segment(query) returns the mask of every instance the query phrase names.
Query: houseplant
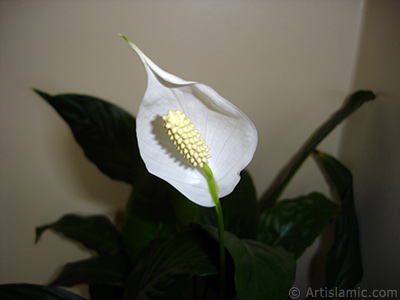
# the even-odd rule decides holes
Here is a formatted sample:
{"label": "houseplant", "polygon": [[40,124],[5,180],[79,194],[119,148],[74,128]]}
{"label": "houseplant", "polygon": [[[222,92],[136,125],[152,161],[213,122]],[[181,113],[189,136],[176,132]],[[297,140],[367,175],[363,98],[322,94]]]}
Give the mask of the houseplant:
{"label": "houseplant", "polygon": [[[131,42],[125,38],[142,59],[148,75],[148,87],[136,119],[125,110],[111,103],[92,96],[74,94],[50,95],[44,91],[34,90],[38,95],[53,107],[68,124],[88,159],[110,178],[132,184],[132,192],[127,202],[122,223],[114,222],[103,215],[87,216],[67,214],[56,221],[36,228],[36,240],[40,239],[45,231],[51,230],[81,244],[96,253],[91,259],[66,264],[56,279],[48,286],[28,284],[9,284],[0,286],[0,296],[6,299],[81,299],[81,297],[59,288],[88,283],[91,299],[266,299],[284,299],[297,296],[291,288],[295,278],[296,261],[330,223],[335,223],[335,237],[326,262],[326,289],[353,289],[362,277],[358,226],[354,206],[351,173],[335,158],[316,149],[320,142],[339,124],[364,103],[375,98],[371,91],[359,91],[350,95],[339,109],[311,135],[290,160],[267,190],[257,199],[250,174],[244,169],[253,156],[257,143],[257,133],[249,118],[208,86],[183,80],[160,69]],[[292,199],[280,199],[281,194],[304,161],[310,154],[315,159],[333,192],[331,197],[315,192]],[[168,109],[182,111],[188,115],[209,149],[211,157],[194,165],[191,161],[195,156],[181,156],[185,148],[168,126]]]}

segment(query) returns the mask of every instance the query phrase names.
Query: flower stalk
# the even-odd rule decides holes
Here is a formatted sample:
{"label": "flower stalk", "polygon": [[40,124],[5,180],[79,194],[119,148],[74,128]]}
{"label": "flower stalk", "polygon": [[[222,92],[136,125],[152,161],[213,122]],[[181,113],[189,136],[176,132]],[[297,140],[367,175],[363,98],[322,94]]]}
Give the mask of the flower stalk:
{"label": "flower stalk", "polygon": [[211,195],[214,202],[218,221],[218,230],[219,246],[220,268],[221,293],[221,299],[224,299],[225,279],[225,243],[224,224],[222,208],[218,196],[218,192],[217,185],[215,180],[211,168],[207,164],[203,164],[202,168],[206,176],[206,177]]}

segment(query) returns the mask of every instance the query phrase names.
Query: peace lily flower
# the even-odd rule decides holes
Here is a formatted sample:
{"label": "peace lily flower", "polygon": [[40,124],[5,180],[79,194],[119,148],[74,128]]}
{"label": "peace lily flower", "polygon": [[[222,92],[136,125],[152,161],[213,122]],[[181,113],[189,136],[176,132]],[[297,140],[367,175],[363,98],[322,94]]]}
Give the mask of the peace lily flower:
{"label": "peace lily flower", "polygon": [[149,172],[168,182],[189,199],[199,205],[206,207],[211,207],[215,206],[210,190],[209,183],[205,170],[211,169],[217,186],[218,197],[221,198],[231,193],[240,180],[240,173],[250,162],[254,154],[258,141],[256,128],[247,116],[240,110],[221,96],[209,86],[192,81],[186,81],[164,71],[154,63],[134,44],[126,36],[121,35],[137,53],[144,64],[148,78],[148,85],[137,115],[137,137],[140,154]]}

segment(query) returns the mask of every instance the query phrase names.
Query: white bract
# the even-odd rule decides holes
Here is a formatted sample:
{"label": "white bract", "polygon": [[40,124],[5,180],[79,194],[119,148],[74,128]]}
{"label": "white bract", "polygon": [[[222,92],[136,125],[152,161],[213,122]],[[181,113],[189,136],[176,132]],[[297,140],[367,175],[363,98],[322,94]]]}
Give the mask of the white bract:
{"label": "white bract", "polygon": [[[202,206],[209,207],[215,206],[209,190],[208,182],[201,167],[203,163],[208,165],[211,169],[217,184],[219,199],[231,193],[240,180],[240,173],[250,162],[255,152],[258,140],[256,128],[247,116],[240,110],[221,96],[209,86],[192,81],[186,81],[162,70],[155,64],[134,44],[122,35],[137,53],[143,62],[148,76],[148,86],[138,111],[136,122],[137,137],[140,154],[149,172],[154,175],[168,182],[189,199]],[[171,128],[167,121],[170,115],[172,119],[178,116],[171,116],[169,112],[177,112],[194,124],[192,135],[202,148],[196,153],[182,145],[182,137],[178,136],[174,137],[176,132],[168,132]],[[201,154],[201,159],[197,160]]]}

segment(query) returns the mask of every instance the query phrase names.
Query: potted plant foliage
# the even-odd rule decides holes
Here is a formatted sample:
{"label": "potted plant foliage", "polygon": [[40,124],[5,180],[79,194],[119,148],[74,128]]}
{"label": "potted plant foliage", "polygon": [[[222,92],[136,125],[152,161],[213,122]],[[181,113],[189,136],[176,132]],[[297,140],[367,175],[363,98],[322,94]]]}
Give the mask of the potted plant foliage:
{"label": "potted plant foliage", "polygon": [[[148,76],[148,86],[136,118],[123,109],[107,101],[87,95],[69,94],[52,95],[39,90],[35,90],[67,123],[87,158],[109,177],[133,185],[121,221],[110,220],[107,216],[67,214],[56,220],[36,228],[36,241],[49,229],[93,251],[92,258],[66,264],[53,282],[46,286],[31,284],[7,284],[0,286],[0,299],[84,299],[62,288],[82,284],[89,284],[90,300],[165,299],[199,299],[282,300],[299,297],[298,290],[292,288],[295,279],[296,261],[330,223],[334,228],[334,239],[326,260],[325,289],[353,289],[362,277],[359,235],[353,195],[352,176],[348,169],[335,158],[316,149],[319,144],[335,127],[366,102],[375,98],[371,91],[358,91],[348,96],[342,106],[308,138],[261,196],[257,197],[251,176],[245,169],[253,157],[258,141],[257,130],[251,121],[243,112],[206,85],[191,81],[186,81],[162,70],[128,39],[122,36],[141,58]],[[308,156],[314,157],[333,194],[328,196],[316,191],[290,199],[281,199],[282,193]]]}

